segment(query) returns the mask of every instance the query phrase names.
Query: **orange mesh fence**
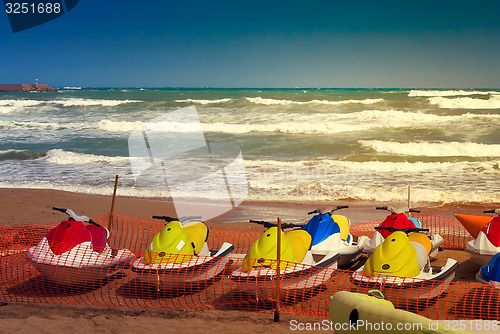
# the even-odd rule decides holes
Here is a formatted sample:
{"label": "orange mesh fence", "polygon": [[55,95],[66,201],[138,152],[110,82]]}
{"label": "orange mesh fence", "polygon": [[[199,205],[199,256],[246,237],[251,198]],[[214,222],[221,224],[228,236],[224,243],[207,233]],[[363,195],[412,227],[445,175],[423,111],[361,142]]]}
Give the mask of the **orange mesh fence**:
{"label": "orange mesh fence", "polygon": [[[55,259],[44,255],[43,249],[48,246],[40,241],[55,224],[34,226],[0,227],[0,301],[64,304],[71,305],[94,305],[118,307],[180,309],[212,309],[272,312],[277,299],[275,286],[276,280],[273,268],[263,267],[253,272],[242,272],[241,267],[244,255],[262,233],[216,229],[210,229],[208,244],[212,255],[183,258],[179,254],[178,264],[164,263],[145,264],[142,258],[154,235],[160,231],[165,223],[116,214],[113,217],[113,227],[108,242],[110,246],[97,255],[84,244],[78,252],[72,250]],[[389,284],[380,277],[363,278],[353,271],[314,266],[292,264],[281,275],[280,305],[282,313],[327,317],[329,297],[340,290],[365,293],[374,288],[379,289],[398,308],[408,310],[433,319],[500,319],[500,290],[477,283],[442,281],[430,281],[425,283],[407,278],[403,285]],[[450,238],[445,247],[462,248],[467,238],[451,219],[421,215],[422,224],[446,238]],[[369,235],[370,228],[381,222],[372,222],[353,226],[352,233],[358,235]],[[95,218],[96,222],[107,225],[108,214]]]}

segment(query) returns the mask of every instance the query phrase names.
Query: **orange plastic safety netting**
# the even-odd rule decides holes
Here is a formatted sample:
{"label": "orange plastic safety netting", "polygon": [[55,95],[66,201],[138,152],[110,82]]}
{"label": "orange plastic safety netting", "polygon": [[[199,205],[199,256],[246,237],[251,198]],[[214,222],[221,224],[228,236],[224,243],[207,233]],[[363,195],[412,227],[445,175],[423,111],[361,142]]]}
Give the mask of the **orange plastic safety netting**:
{"label": "orange plastic safety netting", "polygon": [[[40,241],[54,225],[0,227],[0,301],[141,308],[238,310],[272,312],[277,299],[274,276],[250,277],[235,275],[252,243],[262,235],[258,232],[235,230],[210,229],[208,245],[212,252],[233,245],[232,251],[224,256],[202,256],[184,261],[185,267],[170,268],[163,266],[141,266],[140,260],[154,235],[160,231],[165,223],[115,214],[108,243],[110,248],[103,251],[106,257],[80,262],[69,252],[63,262],[55,264],[49,259],[40,261],[40,253],[36,252],[45,246]],[[283,273],[281,282],[280,303],[282,313],[327,317],[329,297],[340,290],[365,293],[374,288],[378,289],[399,308],[409,310],[433,319],[498,319],[500,315],[500,290],[478,283],[435,281],[424,283],[415,281],[398,286],[378,282],[373,284],[357,280],[353,271],[306,265]],[[446,218],[419,215],[422,225],[430,229],[432,233],[439,233],[446,239],[445,248],[463,249],[470,238],[455,220]],[[352,234],[357,235],[370,235],[380,222],[370,222],[352,226]],[[103,215],[94,219],[103,225],[108,226],[108,215]],[[267,268],[267,274],[272,273],[273,268]],[[93,251],[82,248],[80,252]]]}

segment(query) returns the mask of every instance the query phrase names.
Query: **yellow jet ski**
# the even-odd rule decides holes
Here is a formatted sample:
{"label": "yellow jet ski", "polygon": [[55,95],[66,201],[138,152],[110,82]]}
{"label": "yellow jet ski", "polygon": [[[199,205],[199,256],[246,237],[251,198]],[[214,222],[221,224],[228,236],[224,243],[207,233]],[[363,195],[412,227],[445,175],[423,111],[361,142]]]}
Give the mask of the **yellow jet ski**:
{"label": "yellow jet ski", "polygon": [[[291,231],[285,234],[282,230],[278,231],[277,226],[272,226],[252,245],[250,250],[244,257],[241,267],[234,270],[229,279],[236,284],[239,290],[253,295],[259,300],[266,300],[271,301],[276,300],[276,285],[277,271],[279,270],[281,282],[281,296],[285,298],[290,297],[299,290],[310,289],[320,286],[330,278],[340,257],[339,252],[329,252],[320,262],[315,263],[310,250],[313,237],[306,231],[301,229]],[[281,252],[279,268],[277,260],[277,244],[278,232],[281,239]]]}
{"label": "yellow jet ski", "polygon": [[[420,210],[409,209],[405,215],[406,210],[398,209],[392,207],[384,206],[382,207],[376,207],[376,210],[385,210],[391,213],[378,227],[392,227],[402,229],[411,227],[416,228],[421,228],[421,222],[417,219],[408,215],[411,213],[420,213]],[[380,245],[391,232],[387,230],[376,230],[371,240],[370,240],[363,245],[363,253],[371,254],[378,245]],[[430,237],[432,247],[429,257],[433,258],[437,256],[439,249],[444,242],[443,237],[438,234],[435,234]]]}
{"label": "yellow jet ski", "polygon": [[428,231],[427,229],[411,228],[401,229],[390,227],[376,227],[380,230],[384,229],[393,232],[374,251],[363,266],[353,273],[352,278],[354,283],[365,286],[382,287],[384,294],[397,293],[400,298],[406,298],[416,300],[434,298],[445,292],[455,277],[455,272],[458,267],[458,262],[453,259],[447,259],[445,266],[441,268],[431,267],[429,257],[432,247],[431,240],[421,231]]}
{"label": "yellow jet ski", "polygon": [[168,222],[159,233],[155,235],[145,252],[144,257],[138,259],[132,263],[132,271],[136,273],[138,280],[164,290],[188,288],[208,282],[223,271],[230,262],[229,254],[235,247],[231,244],[225,242],[215,254],[211,255],[207,242],[209,230],[202,221],[192,220],[200,217],[185,217],[180,219],[163,216],[153,216],[154,219],[163,219]]}

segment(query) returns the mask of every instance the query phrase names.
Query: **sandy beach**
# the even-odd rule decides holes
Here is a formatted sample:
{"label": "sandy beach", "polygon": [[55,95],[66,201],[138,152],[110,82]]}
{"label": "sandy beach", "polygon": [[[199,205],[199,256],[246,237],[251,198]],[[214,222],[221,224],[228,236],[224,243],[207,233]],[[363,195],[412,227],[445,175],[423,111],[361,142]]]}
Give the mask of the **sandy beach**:
{"label": "sandy beach", "polygon": [[[323,319],[313,317],[284,315],[278,324],[272,322],[272,314],[266,313],[210,310],[206,311],[180,310],[161,310],[90,307],[18,303],[9,303],[0,307],[0,333],[9,333],[21,330],[48,333],[55,330],[67,332],[82,333],[90,332],[101,333],[115,333],[147,331],[151,333],[160,333],[180,331],[187,331],[191,333],[218,333],[222,331],[230,333],[290,333],[290,320],[294,319],[303,322],[319,322]],[[1,226],[18,225],[30,225],[56,223],[64,218],[62,214],[51,210],[52,206],[70,208],[83,214],[94,217],[109,211],[111,204],[111,196],[90,195],[51,190],[25,189],[5,189],[0,189],[0,222]],[[279,216],[290,221],[305,221],[308,211],[318,206],[328,206],[328,203],[316,203],[296,204],[244,202],[241,206],[222,216],[207,222],[210,227],[228,229],[240,229],[262,231],[263,227],[245,223],[250,219],[274,219]],[[172,205],[163,201],[121,197],[117,197],[115,207],[115,212],[148,219],[153,214],[172,214]],[[462,251],[444,250],[433,265],[443,265],[445,257],[452,257],[461,263],[457,275],[458,281],[473,281],[479,266],[484,265],[485,261]],[[350,208],[342,212],[351,218],[354,224],[383,218],[387,213],[373,210],[378,203],[334,203],[337,204],[350,204]],[[441,207],[419,208],[427,214],[453,217],[453,213],[481,214],[483,210],[491,207],[446,205]]]}

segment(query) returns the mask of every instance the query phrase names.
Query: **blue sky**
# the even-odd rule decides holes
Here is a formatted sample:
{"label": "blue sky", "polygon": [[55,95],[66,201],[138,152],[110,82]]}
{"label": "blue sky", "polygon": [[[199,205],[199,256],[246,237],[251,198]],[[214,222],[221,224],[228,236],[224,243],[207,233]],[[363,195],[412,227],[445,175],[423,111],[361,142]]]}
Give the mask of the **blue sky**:
{"label": "blue sky", "polygon": [[57,86],[148,87],[413,87],[500,88],[500,4],[496,1],[305,1],[178,1],[80,0],[79,4],[65,15],[43,25],[22,32],[12,33],[5,13],[0,13],[0,82],[32,82],[35,76],[42,82]]}

